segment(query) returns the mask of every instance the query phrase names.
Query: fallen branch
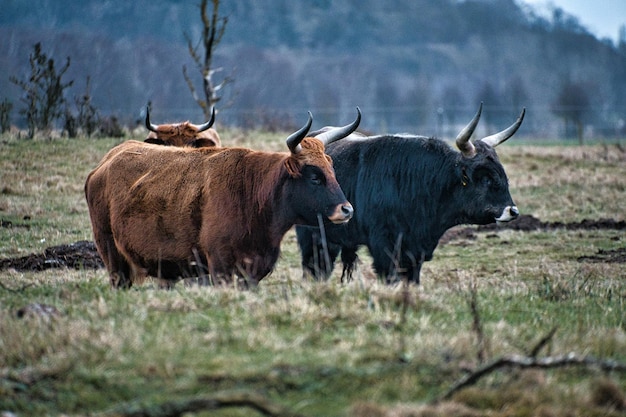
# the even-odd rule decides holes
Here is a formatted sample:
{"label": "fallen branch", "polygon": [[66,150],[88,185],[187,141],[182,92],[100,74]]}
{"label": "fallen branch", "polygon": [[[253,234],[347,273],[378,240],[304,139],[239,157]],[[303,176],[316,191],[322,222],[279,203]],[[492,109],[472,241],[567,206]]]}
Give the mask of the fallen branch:
{"label": "fallen branch", "polygon": [[570,366],[582,366],[599,368],[604,371],[613,371],[626,372],[626,364],[612,360],[606,360],[598,359],[588,356],[580,356],[572,353],[567,355],[538,358],[528,356],[516,355],[512,355],[504,356],[479,368],[475,371],[465,376],[458,381],[443,395],[434,402],[450,399],[454,393],[466,387],[474,384],[483,377],[501,368],[508,367],[515,367],[525,369],[532,368],[549,369]]}
{"label": "fallen branch", "polygon": [[556,333],[558,326],[554,326],[552,330],[537,343],[530,352],[529,356],[533,358],[536,358],[539,353],[551,340]]}
{"label": "fallen branch", "polygon": [[272,417],[297,417],[301,416],[279,405],[273,403],[261,395],[249,392],[223,392],[209,396],[205,396],[181,400],[177,400],[167,401],[160,404],[155,404],[149,405],[136,403],[120,406],[114,410],[97,415],[100,417],[179,417],[186,413],[194,412],[209,411],[230,407],[249,407],[259,412],[264,415]]}

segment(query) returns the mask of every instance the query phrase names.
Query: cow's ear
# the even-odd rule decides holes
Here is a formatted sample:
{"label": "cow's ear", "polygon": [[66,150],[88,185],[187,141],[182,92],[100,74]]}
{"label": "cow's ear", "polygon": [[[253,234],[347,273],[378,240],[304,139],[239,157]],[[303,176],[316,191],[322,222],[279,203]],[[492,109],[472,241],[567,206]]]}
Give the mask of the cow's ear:
{"label": "cow's ear", "polygon": [[192,146],[196,148],[209,147],[217,147],[217,145],[214,140],[205,138],[201,138],[197,139],[192,142]]}
{"label": "cow's ear", "polygon": [[297,159],[292,156],[290,156],[285,162],[285,166],[290,176],[294,178],[300,178],[301,176],[301,168],[300,163]]}
{"label": "cow's ear", "polygon": [[162,139],[156,138],[148,138],[144,140],[144,142],[152,144],[163,145],[165,145],[165,143]]}

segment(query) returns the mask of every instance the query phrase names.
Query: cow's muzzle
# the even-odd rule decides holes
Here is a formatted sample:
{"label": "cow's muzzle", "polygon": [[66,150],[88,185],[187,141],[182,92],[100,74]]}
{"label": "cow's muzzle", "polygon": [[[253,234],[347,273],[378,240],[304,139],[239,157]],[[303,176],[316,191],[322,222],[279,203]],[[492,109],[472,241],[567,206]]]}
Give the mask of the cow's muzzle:
{"label": "cow's muzzle", "polygon": [[519,211],[517,207],[515,206],[506,206],[500,216],[496,218],[496,222],[507,222],[511,221],[515,219],[519,216]]}
{"label": "cow's muzzle", "polygon": [[332,214],[328,217],[330,221],[336,224],[339,224],[347,222],[352,218],[354,211],[352,205],[348,202],[344,203],[346,204],[341,204],[337,206]]}

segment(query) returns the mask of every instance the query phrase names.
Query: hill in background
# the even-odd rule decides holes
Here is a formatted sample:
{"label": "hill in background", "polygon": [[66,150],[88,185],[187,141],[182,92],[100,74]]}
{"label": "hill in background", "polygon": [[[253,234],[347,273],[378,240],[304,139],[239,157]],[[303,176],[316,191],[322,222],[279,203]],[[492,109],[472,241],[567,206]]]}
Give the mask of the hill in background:
{"label": "hill in background", "polygon": [[[466,122],[482,100],[485,104],[483,128],[498,129],[510,124],[525,106],[528,111],[522,134],[553,136],[562,133],[564,123],[555,111],[564,104],[580,106],[582,122],[597,135],[614,136],[626,119],[626,44],[596,39],[573,17],[556,8],[551,20],[540,16],[523,3],[512,0],[396,0],[383,2],[371,0],[321,0],[302,2],[283,0],[222,0],[220,14],[229,18],[224,37],[217,50],[216,66],[224,69],[215,77],[231,76],[236,80],[226,91],[218,122],[243,126],[275,120],[298,126],[309,109],[313,112],[316,126],[352,121],[357,104],[363,112],[362,128],[374,131],[405,131],[448,137],[455,134],[457,126]],[[71,94],[80,94],[89,75],[94,103],[103,113],[114,114],[130,124],[141,118],[142,107],[151,99],[155,122],[185,119],[197,120],[203,118],[185,83],[181,66],[193,67],[183,34],[197,40],[200,30],[199,10],[195,2],[168,0],[106,1],[62,2],[35,0],[27,3],[13,1],[4,6],[0,22],[0,100],[6,97],[19,107],[19,89],[8,81],[9,76],[28,73],[28,56],[36,42],[42,42],[44,51],[60,61],[71,56],[71,66],[66,78],[75,80]],[[559,98],[573,86],[586,97],[576,105]],[[20,121],[15,110],[12,119]]]}

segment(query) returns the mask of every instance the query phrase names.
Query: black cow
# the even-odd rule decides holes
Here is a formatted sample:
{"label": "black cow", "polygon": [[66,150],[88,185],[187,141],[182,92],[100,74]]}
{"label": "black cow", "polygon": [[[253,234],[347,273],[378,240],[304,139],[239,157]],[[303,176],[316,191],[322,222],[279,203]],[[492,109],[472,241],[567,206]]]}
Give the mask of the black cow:
{"label": "black cow", "polygon": [[354,209],[354,217],[349,223],[341,225],[328,225],[323,228],[297,226],[297,236],[302,255],[302,265],[306,274],[311,274],[316,278],[328,278],[340,251],[343,264],[342,281],[346,273],[349,280],[353,272],[359,246],[366,245],[373,259],[373,266],[377,274],[390,282],[406,279],[419,284],[422,263],[431,260],[439,240],[446,230],[458,224],[485,224],[511,221],[520,215],[509,193],[507,176],[493,148],[512,136],[522,123],[525,109],[513,125],[499,133],[473,142],[469,140],[477,125],[482,109],[482,103],[474,118],[457,136],[456,144],[461,152],[456,152],[442,140],[420,136],[406,135],[385,135],[365,137],[354,134],[327,147],[326,151],[333,159],[337,179]]}

